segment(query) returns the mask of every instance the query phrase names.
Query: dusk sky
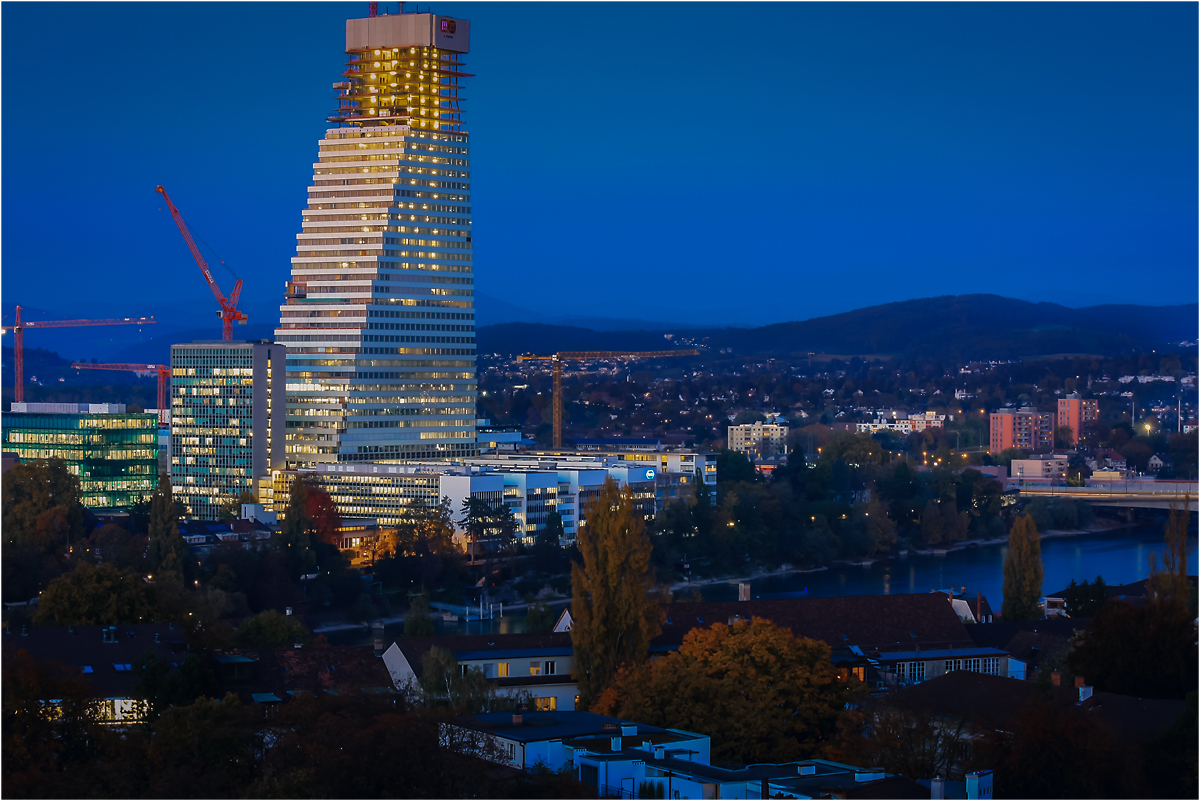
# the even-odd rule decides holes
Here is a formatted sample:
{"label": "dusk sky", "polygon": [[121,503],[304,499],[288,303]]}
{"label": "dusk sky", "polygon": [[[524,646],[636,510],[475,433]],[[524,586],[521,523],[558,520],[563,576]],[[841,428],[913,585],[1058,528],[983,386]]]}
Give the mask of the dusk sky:
{"label": "dusk sky", "polygon": [[[549,316],[638,317],[672,322],[752,324],[800,319],[914,297],[985,292],[1068,305],[1193,303],[1197,297],[1197,5],[1188,3],[754,4],[481,4],[446,2],[429,7],[473,23],[463,117],[470,132],[476,275],[481,317],[489,296]],[[3,302],[98,317],[189,309],[210,318],[216,306],[154,187],[162,183],[196,231],[245,279],[243,306],[265,323],[281,296],[317,151],[344,57],[344,19],[367,15],[367,2],[339,4],[4,4],[3,9]],[[214,272],[227,290],[234,280],[218,266]]]}

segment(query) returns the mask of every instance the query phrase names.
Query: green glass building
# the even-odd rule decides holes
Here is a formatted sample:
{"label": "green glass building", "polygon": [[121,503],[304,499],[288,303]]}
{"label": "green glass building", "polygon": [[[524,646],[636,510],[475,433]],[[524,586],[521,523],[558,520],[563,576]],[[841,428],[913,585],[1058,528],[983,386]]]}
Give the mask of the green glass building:
{"label": "green glass building", "polygon": [[23,462],[54,458],[62,459],[80,480],[83,504],[92,509],[122,510],[149,499],[158,485],[158,415],[151,413],[126,413],[122,404],[57,404],[13,403],[13,411],[0,416],[4,451],[17,453]]}

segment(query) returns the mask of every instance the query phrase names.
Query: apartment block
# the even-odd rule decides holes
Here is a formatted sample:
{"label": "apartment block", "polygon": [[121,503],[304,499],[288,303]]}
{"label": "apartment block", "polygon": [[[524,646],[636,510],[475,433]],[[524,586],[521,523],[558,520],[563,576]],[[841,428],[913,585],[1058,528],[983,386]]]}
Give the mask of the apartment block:
{"label": "apartment block", "polygon": [[83,506],[99,510],[122,510],[149,499],[158,485],[158,417],[150,413],[128,413],[124,404],[13,403],[10,412],[0,417],[3,433],[3,451],[16,454],[24,462],[40,459],[63,459],[69,471],[80,478]]}
{"label": "apartment block", "polygon": [[1098,401],[1081,399],[1078,393],[1072,393],[1057,401],[1057,410],[1058,426],[1071,428],[1070,444],[1074,445],[1081,435],[1083,424],[1099,419]]}
{"label": "apartment block", "polygon": [[188,515],[203,520],[219,520],[220,507],[242,492],[255,490],[256,478],[283,466],[283,413],[279,383],[285,363],[285,348],[269,340],[212,340],[173,345],[171,367],[171,478],[174,495],[184,503]]}
{"label": "apartment block", "polygon": [[1016,459],[1012,460],[1010,472],[1012,478],[1018,479],[1066,480],[1069,463],[1069,456],[1063,455],[1049,455],[1022,460]]}
{"label": "apartment block", "polygon": [[998,453],[1011,448],[1020,448],[1035,452],[1053,449],[1054,439],[1055,413],[1039,413],[1035,407],[1025,407],[1020,409],[1003,409],[990,415],[989,450],[993,453]]}
{"label": "apartment block", "polygon": [[786,454],[788,426],[762,422],[750,424],[728,426],[727,447],[731,450],[751,456],[760,456]]}

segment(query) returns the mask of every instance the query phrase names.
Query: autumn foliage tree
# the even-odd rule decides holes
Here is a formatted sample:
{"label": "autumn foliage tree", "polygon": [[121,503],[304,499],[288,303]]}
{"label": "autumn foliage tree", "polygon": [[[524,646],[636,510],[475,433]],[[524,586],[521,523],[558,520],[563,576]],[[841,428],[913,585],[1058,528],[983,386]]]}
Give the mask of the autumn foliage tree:
{"label": "autumn foliage tree", "polygon": [[1040,535],[1032,516],[1026,514],[1015,519],[1009,535],[1009,541],[1003,569],[1003,597],[1002,610],[1003,620],[1007,622],[1038,619],[1039,615],[1039,602],[1042,593],[1043,567],[1041,556]]}
{"label": "autumn foliage tree", "polygon": [[324,490],[318,487],[307,487],[305,506],[306,513],[315,534],[320,541],[340,547],[340,538],[338,531],[342,524],[342,518],[332,497]]}
{"label": "autumn foliage tree", "polygon": [[582,563],[572,563],[572,641],[576,662],[575,674],[582,703],[586,706],[597,697],[624,664],[638,664],[646,659],[651,639],[661,631],[662,611],[657,601],[650,558],[652,549],[642,516],[635,511],[632,491],[627,487],[622,490],[610,476],[605,482],[596,500],[587,507],[586,526],[581,526],[576,537]]}
{"label": "autumn foliage tree", "polygon": [[3,576],[3,596],[5,601],[25,601],[37,594],[54,576],[71,563],[69,556],[72,545],[83,535],[84,511],[79,480],[60,458],[16,465],[3,474],[2,560]]}
{"label": "autumn foliage tree", "polygon": [[148,555],[149,567],[153,574],[173,573],[182,578],[185,574],[184,543],[180,535],[176,508],[169,476],[164,473],[159,476],[159,483],[151,501],[149,529],[149,544]]}
{"label": "autumn foliage tree", "polygon": [[829,646],[823,642],[794,636],[790,631],[762,618],[690,630],[678,651],[639,666],[626,666],[591,708],[593,712],[711,735],[713,758],[747,763],[780,762],[821,756],[825,747],[834,740],[849,703],[856,699],[853,684],[841,678],[831,660]]}

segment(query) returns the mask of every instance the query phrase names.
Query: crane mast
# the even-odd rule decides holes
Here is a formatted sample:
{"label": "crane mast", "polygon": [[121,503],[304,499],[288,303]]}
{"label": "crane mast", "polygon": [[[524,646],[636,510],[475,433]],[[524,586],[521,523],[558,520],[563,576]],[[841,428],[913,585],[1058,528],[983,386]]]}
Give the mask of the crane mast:
{"label": "crane mast", "polygon": [[194,240],[186,223],[161,184],[155,191],[161,194],[170,212],[192,255],[202,272],[221,309],[218,313],[222,320],[222,339],[227,341],[232,339],[232,326],[234,321],[244,325],[248,319],[248,315],[236,309],[239,300],[243,282],[238,278],[228,299],[221,291],[207,263],[202,256]]}
{"label": "crane mast", "polygon": [[629,351],[577,351],[561,352],[549,355],[518,355],[518,361],[548,360],[552,361],[553,388],[553,446],[556,450],[562,447],[562,363],[566,360],[589,360],[619,358],[654,358],[701,355],[699,350],[686,350],[644,351],[639,352]]}

